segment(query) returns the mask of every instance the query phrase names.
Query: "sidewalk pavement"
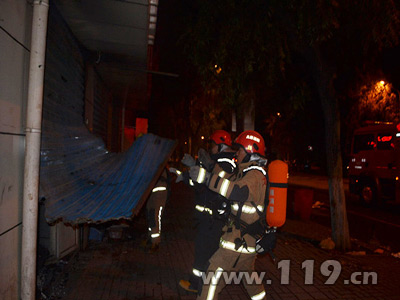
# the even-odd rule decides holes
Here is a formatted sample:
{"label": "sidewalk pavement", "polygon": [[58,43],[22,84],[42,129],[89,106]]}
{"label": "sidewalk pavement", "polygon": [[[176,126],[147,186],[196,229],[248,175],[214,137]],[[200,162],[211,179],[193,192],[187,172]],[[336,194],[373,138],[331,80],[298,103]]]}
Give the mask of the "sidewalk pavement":
{"label": "sidewalk pavement", "polygon": [[[74,300],[117,300],[140,299],[191,300],[197,297],[180,288],[178,284],[180,279],[187,279],[192,267],[194,231],[192,219],[193,213],[193,198],[189,188],[180,183],[173,185],[171,199],[166,208],[163,220],[162,239],[159,251],[155,253],[146,253],[140,249],[141,236],[146,233],[146,224],[142,215],[132,221],[128,238],[92,243],[88,249],[77,253],[69,259],[59,276],[60,280],[53,280],[53,291],[58,284],[58,291],[63,290],[53,299]],[[305,221],[289,218],[280,231],[277,246],[275,250],[276,263],[268,255],[257,257],[256,270],[267,274],[263,281],[267,294],[267,299],[304,300],[346,299],[363,300],[400,300],[400,260],[387,254],[376,254],[368,250],[365,255],[351,255],[332,250],[321,250],[318,245],[320,240],[329,237],[329,229],[311,221]],[[249,299],[243,285],[229,285],[221,293],[219,299]],[[329,276],[324,276],[321,272],[320,266],[329,268],[323,270],[325,275],[329,275],[330,264],[333,259],[341,270],[339,276],[333,284],[326,283]],[[363,276],[369,280],[369,284],[356,284],[349,282],[352,277],[362,282]],[[377,284],[372,284],[373,272],[376,272]],[[357,247],[355,254],[363,254],[364,249]],[[306,277],[313,284],[305,284]]]}

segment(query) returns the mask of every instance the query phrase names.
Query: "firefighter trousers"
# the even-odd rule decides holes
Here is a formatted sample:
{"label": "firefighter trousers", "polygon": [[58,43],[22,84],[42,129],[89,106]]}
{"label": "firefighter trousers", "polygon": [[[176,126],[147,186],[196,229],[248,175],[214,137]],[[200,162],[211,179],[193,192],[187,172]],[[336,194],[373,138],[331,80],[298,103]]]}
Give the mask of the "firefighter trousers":
{"label": "firefighter trousers", "polygon": [[[256,253],[247,254],[245,249],[242,254],[228,249],[219,248],[211,258],[209,267],[206,273],[203,277],[209,282],[204,281],[201,292],[197,298],[197,300],[212,299],[218,299],[218,295],[224,287],[228,284],[227,280],[232,272],[236,272],[236,275],[239,276],[239,272],[248,272],[251,278],[251,273],[254,272],[254,266],[256,257]],[[251,299],[256,300],[266,299],[265,289],[262,283],[258,282],[246,282],[246,276],[243,276],[242,281]]]}
{"label": "firefighter trousers", "polygon": [[162,190],[164,191],[152,192],[147,202],[146,207],[146,212],[148,227],[148,232],[149,240],[152,245],[157,245],[161,242],[161,237],[162,217],[166,202],[167,198],[167,190]]}
{"label": "firefighter trousers", "polygon": [[189,280],[193,288],[197,289],[201,280],[201,272],[205,272],[209,264],[208,262],[214,253],[218,250],[219,246],[220,238],[222,234],[222,230],[224,223],[222,220],[214,219],[210,216],[206,216],[202,215],[204,216],[199,217],[199,222],[195,239],[194,247],[194,258],[193,269],[191,274]]}

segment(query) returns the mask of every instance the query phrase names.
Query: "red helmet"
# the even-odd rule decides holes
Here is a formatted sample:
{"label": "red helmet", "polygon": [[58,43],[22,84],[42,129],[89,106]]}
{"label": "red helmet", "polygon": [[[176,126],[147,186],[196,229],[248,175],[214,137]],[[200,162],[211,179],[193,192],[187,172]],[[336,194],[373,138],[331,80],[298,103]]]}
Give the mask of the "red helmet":
{"label": "red helmet", "polygon": [[231,136],[230,135],[227,131],[221,130],[217,130],[210,136],[210,140],[215,142],[217,145],[224,144],[228,146],[231,146],[232,144]]}
{"label": "red helmet", "polygon": [[245,149],[246,153],[251,154],[258,154],[262,156],[265,156],[265,145],[263,137],[257,132],[255,131],[250,130],[242,132],[237,138],[236,137],[235,143],[241,145]]}

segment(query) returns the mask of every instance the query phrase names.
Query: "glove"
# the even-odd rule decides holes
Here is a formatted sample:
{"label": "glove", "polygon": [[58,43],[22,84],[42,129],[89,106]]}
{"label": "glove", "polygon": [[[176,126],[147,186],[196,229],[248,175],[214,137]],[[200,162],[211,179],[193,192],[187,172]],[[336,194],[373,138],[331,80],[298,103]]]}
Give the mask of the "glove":
{"label": "glove", "polygon": [[215,161],[211,159],[211,158],[208,152],[202,148],[200,148],[198,152],[198,154],[199,160],[201,164],[206,170],[211,171],[213,168],[215,164]]}
{"label": "glove", "polygon": [[274,231],[270,231],[263,235],[263,237],[256,242],[256,252],[260,254],[262,254],[267,252],[271,252],[276,246],[276,232]]}
{"label": "glove", "polygon": [[194,166],[189,169],[189,174],[193,181],[194,181],[200,184],[208,182],[209,178],[210,178],[211,174],[205,170],[205,169],[198,166]]}
{"label": "glove", "polygon": [[184,164],[186,166],[190,167],[195,166],[196,162],[194,158],[190,155],[186,153],[185,152],[183,159],[181,160],[182,164]]}
{"label": "glove", "polygon": [[176,174],[177,178],[176,178],[175,182],[178,183],[182,181],[183,181],[183,177],[182,172],[178,170],[175,168],[171,168],[173,167],[169,168],[169,172]]}

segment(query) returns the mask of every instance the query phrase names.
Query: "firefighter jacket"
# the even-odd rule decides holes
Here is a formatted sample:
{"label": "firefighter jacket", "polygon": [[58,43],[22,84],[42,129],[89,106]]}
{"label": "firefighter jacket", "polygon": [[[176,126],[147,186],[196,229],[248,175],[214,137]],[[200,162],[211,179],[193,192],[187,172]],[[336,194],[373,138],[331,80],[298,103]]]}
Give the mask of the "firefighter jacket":
{"label": "firefighter jacket", "polygon": [[[228,205],[226,199],[219,194],[209,189],[205,186],[192,181],[189,177],[188,172],[184,172],[183,176],[184,178],[184,182],[193,186],[195,191],[195,210],[205,216],[212,217],[219,219],[226,219],[226,206]],[[215,161],[215,162],[209,171],[214,174],[218,177],[223,178],[231,178],[236,168],[236,165],[233,159],[235,152],[221,152],[215,155],[211,155],[211,159]]]}
{"label": "firefighter jacket", "polygon": [[[220,246],[235,251],[245,253],[255,253],[255,247],[256,239],[248,233],[243,234],[243,230],[237,221],[244,223],[249,225],[259,220],[260,217],[259,212],[264,211],[264,206],[266,187],[266,183],[265,170],[254,162],[239,164],[238,174],[234,180],[224,179],[214,175],[209,178],[208,185],[209,188],[230,200],[231,206],[231,219],[228,224],[224,228],[224,233],[222,237]],[[241,245],[237,245],[240,239]]]}
{"label": "firefighter jacket", "polygon": [[[228,201],[218,193],[215,192],[207,188],[202,185],[203,189],[197,200],[201,200],[196,202],[195,207],[198,211],[206,213],[208,215],[218,219],[226,219],[226,210],[228,203]],[[221,152],[210,157],[216,162],[211,172],[220,178],[230,178],[235,169],[236,165],[233,160],[234,153],[230,152]]]}

